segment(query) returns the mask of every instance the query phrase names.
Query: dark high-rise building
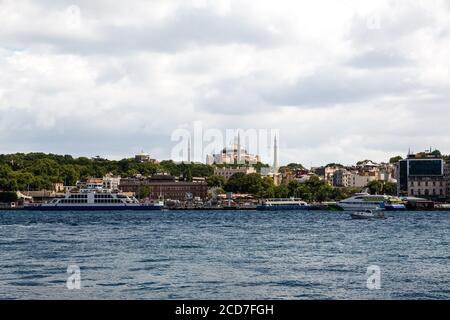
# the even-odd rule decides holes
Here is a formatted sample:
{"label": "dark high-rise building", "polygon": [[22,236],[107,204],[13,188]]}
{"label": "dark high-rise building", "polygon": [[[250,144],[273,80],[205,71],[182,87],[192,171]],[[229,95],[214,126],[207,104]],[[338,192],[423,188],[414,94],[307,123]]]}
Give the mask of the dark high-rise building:
{"label": "dark high-rise building", "polygon": [[421,153],[417,154],[410,154],[406,159],[402,160],[398,163],[397,177],[398,181],[398,189],[399,195],[424,198],[436,201],[445,201],[447,196],[447,181],[445,173],[445,162],[442,157],[435,153]]}

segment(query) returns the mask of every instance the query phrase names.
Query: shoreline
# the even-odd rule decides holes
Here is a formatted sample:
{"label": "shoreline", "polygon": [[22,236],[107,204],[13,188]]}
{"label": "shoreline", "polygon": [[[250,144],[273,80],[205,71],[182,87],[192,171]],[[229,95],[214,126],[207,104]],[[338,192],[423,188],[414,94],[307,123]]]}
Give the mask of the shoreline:
{"label": "shoreline", "polygon": [[[337,210],[324,209],[306,210],[259,210],[255,208],[166,208],[161,210],[147,210],[149,212],[170,211],[248,211],[271,212],[279,212],[288,211],[309,212],[324,211],[328,212],[345,213],[351,212],[353,211]],[[434,209],[420,210],[416,210],[396,211],[399,212],[450,212],[450,209],[434,208]],[[4,208],[0,208],[0,212],[5,211],[16,211],[30,212],[33,210],[27,210],[22,207],[10,208]],[[65,212],[63,211],[72,212],[77,212],[77,210],[66,210],[61,210],[48,211],[44,210],[40,211],[35,209],[34,212]],[[103,210],[103,212],[112,212],[117,210]],[[122,212],[130,212],[134,210],[125,210]],[[386,211],[389,212],[396,212],[394,211]],[[147,211],[139,211],[142,212],[148,212]],[[88,210],[83,212],[89,212]]]}

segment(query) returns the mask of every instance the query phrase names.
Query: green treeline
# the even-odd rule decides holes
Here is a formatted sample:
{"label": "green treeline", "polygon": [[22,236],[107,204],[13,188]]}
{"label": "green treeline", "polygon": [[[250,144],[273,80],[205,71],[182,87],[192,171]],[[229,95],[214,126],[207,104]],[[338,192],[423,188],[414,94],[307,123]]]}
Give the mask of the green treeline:
{"label": "green treeline", "polygon": [[[118,161],[99,158],[89,158],[83,157],[75,158],[69,155],[59,155],[39,153],[19,154],[0,155],[0,191],[35,190],[53,190],[53,183],[63,183],[67,185],[75,185],[77,181],[92,177],[102,177],[109,173],[123,177],[130,177],[138,174],[149,176],[160,173],[168,173],[187,181],[192,181],[193,177],[206,177],[209,187],[216,187],[219,192],[228,192],[250,194],[263,198],[283,198],[294,197],[301,198],[306,201],[327,201],[344,199],[361,190],[353,188],[334,188],[317,177],[313,177],[305,183],[301,184],[295,181],[275,187],[273,179],[268,177],[262,177],[259,173],[249,174],[237,173],[227,181],[222,177],[214,176],[214,167],[209,165],[193,163],[192,164],[178,163],[171,161],[163,161],[159,163],[139,162],[134,159],[123,159]],[[372,194],[396,194],[396,185],[375,181],[367,186]],[[279,169],[303,169],[302,164],[291,164]],[[267,165],[259,164],[255,167],[258,172]]]}
{"label": "green treeline", "polygon": [[246,175],[242,173],[237,173],[230,178],[227,182],[221,177],[214,176],[209,178],[208,182],[211,187],[216,187],[220,188],[225,192],[229,192],[255,195],[260,198],[287,198],[294,197],[299,198],[309,202],[319,202],[345,199],[354,194],[361,191],[361,189],[355,188],[334,188],[322,180],[318,177],[312,177],[304,183],[293,181],[286,185],[275,186],[273,179],[269,177],[262,177],[258,173]]}
{"label": "green treeline", "polygon": [[84,157],[75,158],[69,155],[59,155],[39,153],[33,153],[25,154],[17,153],[19,154],[0,155],[0,190],[8,191],[27,190],[52,190],[54,183],[63,183],[66,185],[74,185],[77,181],[91,177],[102,177],[109,173],[123,177],[130,177],[139,174],[144,176],[148,176],[160,173],[168,173],[174,176],[180,176],[189,181],[193,177],[208,177],[214,174],[214,168],[210,166],[202,164],[178,164],[172,161],[163,161],[159,164],[147,162],[144,163],[138,162],[133,159],[125,159],[117,161],[98,158],[91,159]]}

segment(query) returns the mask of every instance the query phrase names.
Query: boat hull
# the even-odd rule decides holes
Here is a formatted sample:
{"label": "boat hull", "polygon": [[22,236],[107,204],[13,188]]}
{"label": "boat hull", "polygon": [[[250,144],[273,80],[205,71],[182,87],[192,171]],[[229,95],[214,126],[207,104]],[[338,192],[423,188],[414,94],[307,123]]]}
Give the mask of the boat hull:
{"label": "boat hull", "polygon": [[407,210],[405,205],[401,204],[402,205],[385,205],[385,210],[388,211],[405,211]]}
{"label": "boat hull", "polygon": [[339,207],[343,209],[341,210],[348,211],[356,211],[373,210],[377,210],[384,209],[384,206],[381,204],[375,204],[377,203],[371,204],[364,203],[360,204],[353,204],[339,203]]}
{"label": "boat hull", "polygon": [[259,211],[306,211],[313,210],[313,208],[311,207],[302,206],[294,205],[279,205],[275,206],[258,206],[255,208]]}
{"label": "boat hull", "polygon": [[25,206],[24,209],[30,211],[159,211],[163,209],[163,206],[148,205],[130,206],[97,206],[93,205],[81,206],[56,206],[38,205],[36,206]]}

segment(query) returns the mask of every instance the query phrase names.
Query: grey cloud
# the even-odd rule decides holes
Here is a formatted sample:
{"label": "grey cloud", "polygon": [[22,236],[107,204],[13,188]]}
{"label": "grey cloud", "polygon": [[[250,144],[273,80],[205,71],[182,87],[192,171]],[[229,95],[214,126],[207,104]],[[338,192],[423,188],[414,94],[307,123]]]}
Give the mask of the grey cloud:
{"label": "grey cloud", "polygon": [[200,88],[200,93],[198,98],[195,102],[199,109],[214,114],[224,114],[233,115],[249,113],[255,113],[270,110],[271,106],[262,96],[259,88],[254,85],[252,85],[248,78],[244,78],[238,79],[234,78],[225,80],[218,81],[207,87]]}
{"label": "grey cloud", "polygon": [[402,94],[416,90],[415,83],[405,78],[406,75],[395,72],[353,72],[347,68],[338,67],[340,68],[324,68],[316,71],[313,75],[299,80],[295,85],[287,86],[279,86],[275,88],[269,93],[264,94],[266,100],[271,102],[276,105],[313,107],[320,106],[329,106],[346,103],[352,103],[384,96]]}
{"label": "grey cloud", "polygon": [[74,114],[70,116],[56,116],[53,125],[46,127],[42,127],[37,124],[37,112],[23,109],[18,112],[11,112],[0,110],[0,148],[5,151],[12,147],[14,151],[8,152],[24,152],[37,151],[84,156],[94,156],[99,155],[107,157],[112,155],[129,156],[144,149],[147,151],[160,150],[160,154],[153,155],[162,158],[168,158],[170,154],[170,128],[153,128],[144,123],[137,124],[124,128],[119,126],[115,120],[123,115],[124,109],[107,112],[103,115],[111,124],[111,128],[99,127],[95,121],[86,121],[86,116]]}
{"label": "grey cloud", "polygon": [[[346,103],[350,109],[354,103],[377,99],[387,96],[401,96],[413,93],[421,88],[419,84],[414,81],[414,73],[410,70],[401,70],[379,69],[380,65],[386,65],[390,61],[384,61],[379,57],[379,61],[371,60],[367,57],[364,59],[352,61],[353,66],[346,66],[323,67],[318,69],[314,74],[300,79],[294,84],[279,82],[273,82],[271,78],[257,80],[255,75],[251,75],[241,78],[234,78],[215,82],[200,90],[200,99],[196,102],[200,108],[214,114],[243,114],[272,111],[283,106],[292,106],[302,108],[330,107]],[[363,61],[367,70],[352,69],[359,64],[363,67]],[[402,62],[393,60],[391,64]],[[367,65],[373,63],[370,70]]]}
{"label": "grey cloud", "polygon": [[356,68],[367,69],[371,69],[401,67],[409,65],[411,62],[409,58],[403,56],[397,52],[393,49],[389,50],[370,50],[361,54],[359,54],[351,58],[347,63],[348,65]]}
{"label": "grey cloud", "polygon": [[263,47],[271,46],[281,41],[280,36],[276,36],[270,32],[266,26],[256,22],[250,17],[237,14],[219,15],[207,9],[182,7],[161,22],[157,23],[150,21],[142,26],[103,24],[92,24],[92,34],[88,37],[68,34],[66,35],[52,32],[52,30],[35,30],[17,31],[13,33],[0,35],[4,45],[12,46],[16,48],[27,47],[31,45],[42,46],[47,46],[58,52],[84,54],[99,54],[128,53],[136,51],[174,52],[194,46],[221,45],[236,43],[253,45]]}

